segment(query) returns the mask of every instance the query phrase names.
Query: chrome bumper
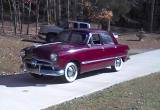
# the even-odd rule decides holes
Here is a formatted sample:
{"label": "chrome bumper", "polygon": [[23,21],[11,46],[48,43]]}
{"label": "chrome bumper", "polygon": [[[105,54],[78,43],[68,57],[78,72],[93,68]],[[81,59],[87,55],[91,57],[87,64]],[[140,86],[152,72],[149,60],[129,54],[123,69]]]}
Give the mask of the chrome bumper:
{"label": "chrome bumper", "polygon": [[40,75],[49,76],[63,76],[64,74],[64,70],[55,69],[51,64],[41,63],[36,63],[36,64],[33,62],[23,62],[21,70],[23,73],[32,73]]}

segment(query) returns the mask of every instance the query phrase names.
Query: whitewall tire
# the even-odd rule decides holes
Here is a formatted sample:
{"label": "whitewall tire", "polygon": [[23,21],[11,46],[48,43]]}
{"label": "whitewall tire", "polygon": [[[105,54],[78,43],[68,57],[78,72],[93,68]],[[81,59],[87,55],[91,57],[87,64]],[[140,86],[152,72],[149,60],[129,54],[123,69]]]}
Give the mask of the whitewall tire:
{"label": "whitewall tire", "polygon": [[116,72],[120,71],[121,70],[123,66],[123,62],[122,58],[116,58],[114,62],[114,65],[111,66],[111,69]]}
{"label": "whitewall tire", "polygon": [[78,68],[76,64],[72,62],[71,62],[67,63],[67,64],[64,71],[64,77],[65,81],[70,83],[75,81],[78,75]]}

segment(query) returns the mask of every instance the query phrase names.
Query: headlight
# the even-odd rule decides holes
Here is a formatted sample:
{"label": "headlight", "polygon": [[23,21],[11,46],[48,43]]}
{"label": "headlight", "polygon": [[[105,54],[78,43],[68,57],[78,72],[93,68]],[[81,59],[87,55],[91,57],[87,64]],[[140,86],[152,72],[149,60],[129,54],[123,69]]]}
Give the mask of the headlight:
{"label": "headlight", "polygon": [[21,50],[20,52],[20,56],[23,57],[25,57],[26,53],[25,50]]}
{"label": "headlight", "polygon": [[55,62],[56,60],[57,62],[57,54],[52,53],[50,56],[50,59]]}

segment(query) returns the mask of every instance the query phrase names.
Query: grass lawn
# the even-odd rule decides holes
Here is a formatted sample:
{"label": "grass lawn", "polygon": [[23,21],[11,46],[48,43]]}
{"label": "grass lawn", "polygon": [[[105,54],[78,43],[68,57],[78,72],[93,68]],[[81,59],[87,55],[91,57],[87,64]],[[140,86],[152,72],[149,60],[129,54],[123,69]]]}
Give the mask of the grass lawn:
{"label": "grass lawn", "polygon": [[151,75],[133,80],[119,84],[99,92],[91,94],[91,95],[78,98],[62,104],[55,106],[47,108],[46,110],[160,110],[160,73],[156,73]]}

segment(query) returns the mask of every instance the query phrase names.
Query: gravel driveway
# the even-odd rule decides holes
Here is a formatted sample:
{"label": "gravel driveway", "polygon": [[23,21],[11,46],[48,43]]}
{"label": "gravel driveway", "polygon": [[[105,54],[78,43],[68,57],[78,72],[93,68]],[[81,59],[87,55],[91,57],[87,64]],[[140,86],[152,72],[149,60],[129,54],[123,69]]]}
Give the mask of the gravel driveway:
{"label": "gravel driveway", "polygon": [[6,76],[0,76],[0,109],[3,110],[37,110],[42,109],[48,107],[52,105],[58,104],[63,102],[69,100],[98,91],[116,84],[139,77],[143,76],[160,71],[160,50],[154,50],[156,51],[152,51],[144,53],[131,56],[131,59],[127,62],[125,64],[122,70],[122,71],[116,73],[112,72],[108,69],[105,69],[96,71],[83,75],[80,76],[79,79],[72,83],[63,83],[58,80],[60,79],[54,78],[47,78],[39,80],[36,80],[31,77],[27,74],[21,74]]}

